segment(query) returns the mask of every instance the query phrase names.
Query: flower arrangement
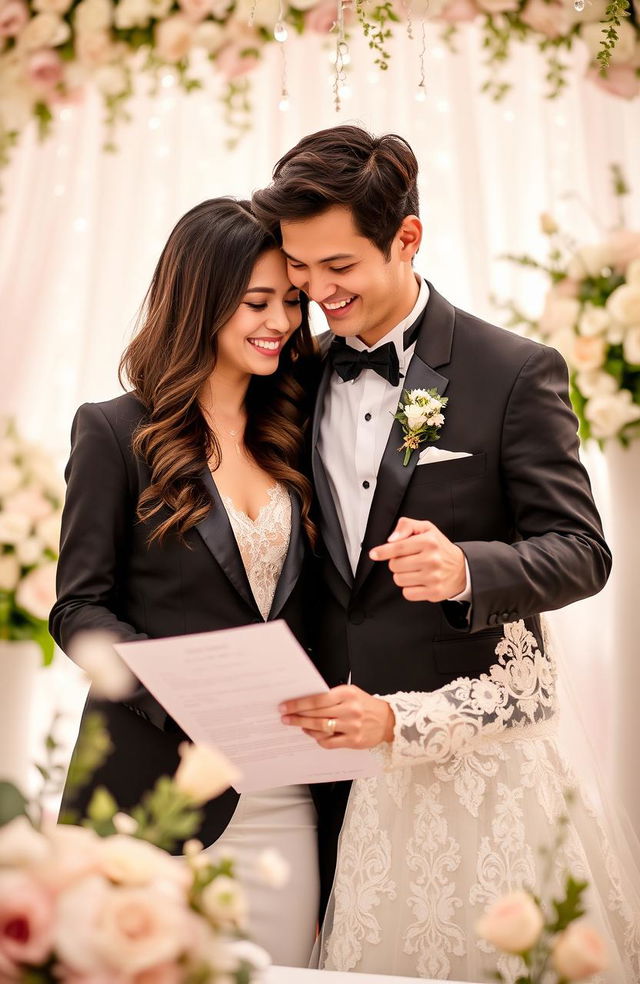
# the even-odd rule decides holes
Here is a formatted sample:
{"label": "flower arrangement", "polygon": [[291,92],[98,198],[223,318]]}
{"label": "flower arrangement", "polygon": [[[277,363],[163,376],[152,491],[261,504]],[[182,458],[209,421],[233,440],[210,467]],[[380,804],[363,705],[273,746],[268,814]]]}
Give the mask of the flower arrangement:
{"label": "flower arrangement", "polygon": [[41,646],[45,662],[49,662],[53,654],[53,642],[47,630],[47,618],[55,597],[55,571],[59,542],[62,492],[60,480],[52,462],[41,449],[20,439],[12,422],[0,418],[0,640],[34,640]]}
{"label": "flower arrangement", "polygon": [[[177,842],[193,836],[201,821],[200,806],[235,782],[238,774],[223,756],[211,748],[186,744],[180,747],[181,760],[174,778],[163,777],[130,814],[121,813],[106,789],[95,790],[85,821],[57,825],[46,819],[46,796],[58,787],[66,769],[56,758],[55,722],[46,740],[46,761],[38,766],[44,782],[37,796],[29,803],[16,786],[0,780],[0,981],[36,984],[208,984],[214,982],[250,984],[270,962],[267,954],[246,938],[247,902],[229,859],[207,855],[198,841],[186,840],[184,857],[172,857],[167,853]],[[110,741],[98,713],[86,718],[66,784],[81,787],[110,750]],[[266,850],[257,867],[265,883],[278,887],[286,878],[283,859]],[[109,666],[102,666],[103,679],[109,676]]]}
{"label": "flower arrangement", "polygon": [[438,431],[444,423],[444,416],[442,412],[448,402],[448,398],[440,396],[437,390],[433,388],[428,390],[418,389],[403,392],[397,411],[394,415],[394,419],[399,421],[403,429],[404,441],[398,450],[404,452],[403,465],[407,466],[414,451],[418,449],[421,443],[439,440]]}
{"label": "flower arrangement", "polygon": [[[595,439],[602,443],[610,439],[618,439],[624,444],[640,436],[640,233],[625,228],[622,222],[599,242],[579,246],[563,234],[552,217],[546,214],[541,217],[541,227],[549,242],[548,260],[541,262],[527,255],[506,257],[519,265],[543,271],[551,281],[539,319],[531,319],[512,303],[504,305],[510,313],[509,326],[560,350],[569,365],[572,403],[580,424],[582,440]],[[613,166],[614,189],[619,199],[627,193],[626,184],[618,168]]]}
{"label": "flower arrangement", "polygon": [[[584,916],[583,897],[588,885],[587,881],[578,881],[567,873],[563,898],[552,900],[548,908],[534,894],[523,890],[515,891],[496,900],[487,910],[475,929],[479,936],[499,951],[520,958],[520,971],[515,984],[567,984],[572,981],[582,981],[606,969],[608,963],[605,943],[595,930],[580,920]],[[562,815],[559,819],[554,841],[544,852],[546,859],[545,882],[550,878],[558,851],[566,840],[568,818]],[[498,981],[506,980],[501,972],[496,972],[494,979]],[[573,795],[570,790],[568,800]]]}
{"label": "flower arrangement", "polygon": [[[355,21],[368,39],[377,66],[386,69],[389,56],[384,47],[397,21],[424,16],[425,5],[414,0],[161,0],[0,0],[0,89],[4,95],[0,109],[0,166],[8,161],[11,149],[28,123],[35,118],[43,136],[48,132],[58,106],[79,100],[88,83],[93,83],[102,95],[108,125],[126,118],[126,103],[132,93],[134,74],[144,72],[156,80],[168,71],[188,91],[202,85],[193,68],[199,54],[229,83],[225,97],[229,121],[241,127],[248,114],[246,74],[254,68],[266,43],[285,42],[290,32],[335,32],[338,20]],[[560,56],[579,39],[590,51],[589,77],[615,95],[630,98],[640,93],[640,28],[627,0],[496,0],[431,0],[425,16],[443,27],[443,39],[454,48],[456,34],[463,22],[478,22],[482,28],[482,43],[488,66],[496,72],[484,87],[495,99],[503,96],[510,86],[499,79],[499,69],[509,57],[513,41],[532,40],[548,58],[549,96],[555,96],[566,83],[566,68]]]}

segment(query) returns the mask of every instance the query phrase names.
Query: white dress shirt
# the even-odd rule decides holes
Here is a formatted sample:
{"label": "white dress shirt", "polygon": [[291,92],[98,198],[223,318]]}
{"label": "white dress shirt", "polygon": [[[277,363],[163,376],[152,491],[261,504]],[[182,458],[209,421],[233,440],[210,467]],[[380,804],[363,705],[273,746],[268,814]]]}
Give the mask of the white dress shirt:
{"label": "white dress shirt", "polygon": [[[403,343],[404,333],[424,311],[429,298],[429,288],[425,281],[421,279],[419,293],[413,309],[404,319],[368,350],[372,351],[391,341],[396,346],[401,376],[398,386],[394,386],[373,370],[364,369],[355,380],[344,381],[333,371],[325,397],[318,441],[318,450],[325,469],[336,508],[352,570],[355,575],[377,481],[377,474],[403,388],[403,381],[415,349],[415,342],[405,351]],[[366,350],[367,346],[356,337],[346,338],[346,344],[358,350]],[[467,570],[467,586],[464,592],[450,600],[471,601],[469,578]]]}

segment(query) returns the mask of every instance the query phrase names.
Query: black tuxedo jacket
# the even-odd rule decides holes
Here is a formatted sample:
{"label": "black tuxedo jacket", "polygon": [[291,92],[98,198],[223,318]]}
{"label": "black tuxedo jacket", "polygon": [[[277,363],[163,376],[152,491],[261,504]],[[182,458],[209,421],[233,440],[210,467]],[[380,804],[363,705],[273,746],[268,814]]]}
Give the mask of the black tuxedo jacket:
{"label": "black tuxedo jacket", "polygon": [[[202,632],[262,622],[229,521],[208,468],[203,469],[202,480],[213,499],[213,507],[203,520],[186,534],[186,545],[170,534],[162,544],[147,542],[151,526],[136,519],[137,500],[150,483],[149,467],[131,452],[131,437],[145,410],[131,393],[105,403],[82,405],[72,427],[72,450],[66,473],[67,486],[58,569],[58,597],[50,617],[50,633],[66,652],[75,634],[82,630],[106,629],[123,641]],[[187,737],[146,690],[141,686],[127,704],[94,701],[90,696],[85,712],[98,708],[105,714],[114,747],[111,755],[76,799],[63,798],[63,806],[84,810],[95,786],[105,785],[124,809],[135,805],[161,774],[173,774],[179,761],[178,744]],[[289,549],[268,618],[285,620],[302,645],[307,647],[307,563],[301,530],[299,501],[292,495],[292,525]],[[213,843],[229,823],[239,796],[231,789],[206,805],[203,827],[197,835],[206,844]]]}
{"label": "black tuxedo jacket", "polygon": [[[449,398],[437,448],[470,452],[473,456],[417,466],[418,452],[403,466],[401,423],[394,420],[380,466],[355,578],[352,572],[323,463],[317,449],[320,420],[332,370],[328,361],[320,384],[312,433],[312,457],[323,549],[323,591],[316,649],[319,666],[331,686],[350,680],[370,693],[383,694],[401,691],[433,691],[461,675],[474,677],[491,668],[504,623],[523,619],[542,647],[539,613],[559,608],[601,590],[608,576],[611,560],[586,474],[579,461],[576,420],[569,406],[566,365],[557,351],[488,324],[455,308],[433,289],[422,317],[416,347],[401,389],[434,388]],[[405,601],[386,564],[369,560],[369,549],[386,541],[401,516],[430,521],[462,548],[469,565],[473,605],[420,603]],[[336,810],[341,801],[336,789]]]}

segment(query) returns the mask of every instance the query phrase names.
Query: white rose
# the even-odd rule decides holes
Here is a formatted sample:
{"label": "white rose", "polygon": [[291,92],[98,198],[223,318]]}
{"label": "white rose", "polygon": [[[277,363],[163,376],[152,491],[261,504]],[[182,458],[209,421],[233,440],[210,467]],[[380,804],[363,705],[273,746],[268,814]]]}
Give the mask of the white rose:
{"label": "white rose", "polygon": [[[211,15],[219,20],[224,20],[229,11],[233,5],[233,0],[212,0],[211,9]],[[313,1],[317,3],[317,0]]]}
{"label": "white rose", "polygon": [[8,496],[4,503],[4,508],[11,512],[18,512],[27,516],[34,523],[52,514],[53,508],[49,500],[45,497],[40,489],[34,486],[26,486]]}
{"label": "white rose", "polygon": [[49,858],[37,867],[36,872],[39,881],[46,885],[53,893],[57,894],[65,890],[78,881],[96,872],[98,865],[98,851],[101,840],[92,830],[74,825],[51,823],[45,827],[44,832],[50,845],[51,851]]}
{"label": "white rose", "polygon": [[193,44],[194,27],[188,19],[180,14],[170,16],[157,24],[155,30],[155,42],[158,55],[163,60],[171,63],[175,63],[181,60],[187,55]]}
{"label": "white rose", "polygon": [[0,554],[0,591],[10,592],[14,591],[20,579],[20,565],[16,556],[13,552],[12,553]]}
{"label": "white rose", "polygon": [[31,522],[28,516],[18,513],[13,513],[3,510],[0,513],[0,545],[4,544],[13,545],[17,544],[27,537],[31,529]]}
{"label": "white rose", "polygon": [[616,436],[627,424],[640,420],[640,406],[634,403],[631,392],[623,389],[612,395],[595,396],[587,401],[584,412],[586,419],[590,422],[592,435],[598,439],[606,439]]}
{"label": "white rose", "polygon": [[53,464],[51,458],[38,447],[30,445],[25,445],[22,452],[23,466],[34,483],[42,488],[44,492],[60,502],[64,496],[64,484],[60,474]]}
{"label": "white rose", "polygon": [[128,73],[122,65],[112,64],[114,65],[105,65],[96,69],[93,76],[94,81],[99,91],[107,96],[119,96],[127,90],[129,84]]}
{"label": "white rose", "polygon": [[36,534],[44,544],[46,548],[56,554],[59,552],[61,529],[61,524],[62,512],[58,510],[37,523],[36,528]]}
{"label": "white rose", "polygon": [[115,6],[114,19],[115,26],[120,29],[129,29],[135,27],[146,27],[151,19],[153,13],[151,5],[147,0],[122,0]]}
{"label": "white rose", "polygon": [[580,281],[586,277],[598,277],[604,269],[610,269],[613,265],[613,256],[611,251],[605,244],[595,244],[593,245],[586,245],[578,249],[570,261],[567,269],[568,277]]}
{"label": "white rose", "polygon": [[128,974],[136,974],[165,962],[175,961],[188,949],[190,941],[190,924],[189,911],[169,895],[148,889],[124,887],[110,892],[106,895],[95,931],[95,946],[99,956],[116,970]]}
{"label": "white rose", "polygon": [[256,866],[258,875],[264,884],[270,887],[277,889],[281,888],[288,882],[290,875],[290,864],[279,852],[274,849],[266,849],[259,855]]}
{"label": "white rose", "polygon": [[113,20],[114,8],[110,0],[81,0],[73,13],[75,30],[80,33],[90,33],[105,30],[111,26]]}
{"label": "white rose", "polygon": [[47,620],[56,598],[55,578],[56,566],[55,562],[50,562],[30,571],[20,582],[17,588],[15,597],[17,605],[29,614],[38,619]]}
{"label": "white rose", "polygon": [[9,495],[19,488],[23,478],[22,471],[14,464],[10,462],[0,465],[0,498]]}
{"label": "white rose", "polygon": [[31,19],[19,36],[19,46],[21,50],[30,51],[42,48],[56,47],[65,43],[71,35],[70,26],[58,16],[52,13],[40,13]]}
{"label": "white rose", "polygon": [[213,924],[224,929],[242,928],[246,925],[248,913],[247,901],[241,886],[231,878],[220,874],[202,891],[201,902],[203,911]]}
{"label": "white rose", "polygon": [[19,816],[0,828],[0,866],[23,867],[30,867],[44,862],[50,854],[50,846],[46,838],[36,830],[25,816]]}
{"label": "white rose", "polygon": [[428,391],[424,389],[415,389],[410,391],[408,395],[412,401],[427,400],[432,399]]}
{"label": "white rose", "polygon": [[605,307],[594,306],[590,304],[586,304],[583,309],[578,322],[578,330],[581,335],[586,336],[592,336],[601,334],[605,334],[610,326],[611,320],[610,315]]}
{"label": "white rose", "polygon": [[476,928],[477,934],[502,951],[516,954],[527,950],[535,944],[539,938],[544,924],[542,913],[529,894],[523,891],[517,891],[503,897],[490,906],[478,923]]}
{"label": "white rose", "polygon": [[173,5],[173,0],[149,0],[153,19],[161,20],[167,17]]}
{"label": "white rose", "polygon": [[640,366],[640,324],[628,329],[624,337],[623,344],[623,352],[625,361],[635,366]]}
{"label": "white rose", "polygon": [[67,13],[72,4],[73,0],[33,0],[33,6],[36,11],[44,13],[52,13],[61,16]]}
{"label": "white rose", "polygon": [[225,41],[225,35],[224,28],[219,24],[211,20],[207,20],[197,25],[194,32],[193,41],[195,47],[202,48],[208,52],[213,53],[217,51]]}
{"label": "white rose", "polygon": [[232,941],[229,946],[230,952],[237,962],[248,964],[260,975],[271,965],[271,959],[268,953],[261,947],[249,940],[240,939]]}
{"label": "white rose", "polygon": [[132,693],[136,686],[136,679],[112,646],[116,638],[108,632],[96,631],[87,631],[75,633],[69,655],[87,674],[91,679],[94,695],[113,701],[123,700]]}
{"label": "white rose", "polygon": [[272,29],[279,18],[280,6],[280,0],[261,0],[256,4],[251,0],[238,0],[233,15],[234,19],[247,24],[249,23],[254,6],[255,6],[255,11],[253,19],[253,26],[257,28],[262,27],[268,29]]}
{"label": "white rose", "polygon": [[178,882],[186,887],[190,877],[185,865],[150,843],[123,833],[118,833],[102,839],[99,846],[98,861],[100,873],[114,883],[131,887],[148,885],[159,878]]}
{"label": "white rose", "polygon": [[559,935],[554,944],[552,952],[552,965],[560,976],[569,980],[583,980],[606,969],[608,963],[605,944],[597,932],[591,928],[579,923],[571,923],[564,932]]}
{"label": "white rose", "polygon": [[576,298],[562,297],[547,293],[544,309],[539,320],[539,330],[545,336],[550,336],[568,328],[573,328],[577,321],[580,313],[580,303]]}
{"label": "white rose", "polygon": [[582,336],[574,335],[570,349],[565,355],[571,367],[579,371],[588,371],[600,368],[605,361],[607,346],[606,340],[599,336]]}
{"label": "white rose", "polygon": [[[615,65],[628,63],[633,58],[635,51],[636,35],[634,29],[627,19],[623,19],[617,29],[618,39],[615,46],[611,52],[611,64]],[[600,23],[584,24],[580,32],[580,36],[586,45],[592,60],[596,59],[597,55],[601,49],[601,45],[604,38],[604,24]]]}
{"label": "white rose", "polygon": [[575,381],[577,388],[584,397],[589,398],[599,395],[606,395],[614,393],[618,390],[618,384],[616,380],[610,373],[600,370],[595,370],[584,372],[577,372]]}
{"label": "white rose", "polygon": [[220,794],[240,778],[239,772],[220,751],[209,746],[191,744],[184,741],[179,748],[181,760],[174,777],[177,787],[192,799],[195,804],[201,805]]}
{"label": "white rose", "polygon": [[640,285],[628,284],[622,285],[612,292],[607,301],[607,308],[612,318],[624,325],[631,325],[640,324]]}
{"label": "white rose", "polygon": [[640,258],[639,258],[632,261],[627,268],[626,275],[627,284],[636,286],[640,286]]}
{"label": "white rose", "polygon": [[15,545],[15,555],[22,566],[27,567],[31,567],[45,559],[44,556],[45,545],[35,536],[30,536]]}
{"label": "white rose", "polygon": [[404,410],[409,428],[416,429],[422,426],[427,422],[428,412],[427,408],[414,404],[407,404]]}

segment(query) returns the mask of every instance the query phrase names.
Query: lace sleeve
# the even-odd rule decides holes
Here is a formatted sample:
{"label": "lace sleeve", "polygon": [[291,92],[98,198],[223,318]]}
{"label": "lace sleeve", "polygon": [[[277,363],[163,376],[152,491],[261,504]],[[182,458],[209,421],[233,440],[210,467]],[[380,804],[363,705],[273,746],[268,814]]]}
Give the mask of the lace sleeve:
{"label": "lace sleeve", "polygon": [[382,756],[384,769],[392,769],[431,762],[443,763],[456,754],[464,753],[481,738],[499,735],[508,728],[540,723],[553,716],[555,709],[555,669],[548,651],[541,653],[534,635],[526,629],[523,620],[504,625],[504,637],[495,649],[497,660],[487,673],[475,678],[461,677],[433,692],[397,693],[383,696],[395,712],[394,740],[379,746],[376,751]]}

